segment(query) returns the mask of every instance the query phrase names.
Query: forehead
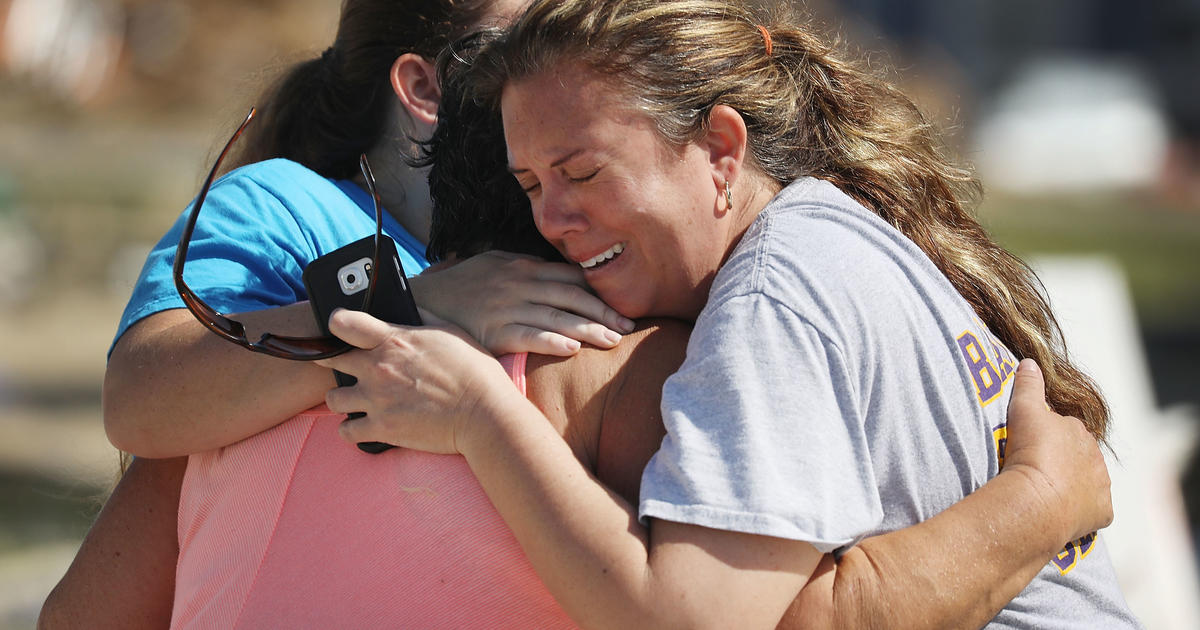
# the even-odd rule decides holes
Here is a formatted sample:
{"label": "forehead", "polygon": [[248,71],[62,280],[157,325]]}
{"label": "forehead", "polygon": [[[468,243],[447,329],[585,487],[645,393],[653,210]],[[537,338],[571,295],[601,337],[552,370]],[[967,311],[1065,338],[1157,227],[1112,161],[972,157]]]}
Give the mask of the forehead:
{"label": "forehead", "polygon": [[510,157],[529,157],[537,160],[541,155],[523,156],[528,151],[539,153],[591,147],[587,145],[652,133],[653,125],[648,115],[634,107],[616,83],[575,67],[565,67],[531,76],[509,83],[502,93],[501,108]]}

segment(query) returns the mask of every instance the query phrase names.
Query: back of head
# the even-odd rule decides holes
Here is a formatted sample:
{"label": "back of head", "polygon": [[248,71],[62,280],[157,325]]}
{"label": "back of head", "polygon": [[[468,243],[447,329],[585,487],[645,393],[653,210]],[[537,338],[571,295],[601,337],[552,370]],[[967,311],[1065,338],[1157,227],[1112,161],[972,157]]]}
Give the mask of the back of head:
{"label": "back of head", "polygon": [[925,252],[995,334],[1018,355],[1037,359],[1047,377],[1048,398],[1057,411],[1080,417],[1096,436],[1104,436],[1108,410],[1093,383],[1067,360],[1058,328],[1036,277],[1021,261],[994,243],[970,213],[980,188],[970,172],[946,157],[937,131],[907,96],[777,3],[753,3],[743,0],[536,0],[510,30],[480,55],[471,73],[478,99],[496,107],[506,84],[562,67],[603,80],[651,119],[664,142],[678,147],[704,137],[713,107],[726,104],[741,115],[748,130],[748,165],[783,186],[805,175],[829,181],[899,230]]}
{"label": "back of head", "polygon": [[485,31],[453,44],[439,57],[438,72],[442,93],[438,124],[431,139],[424,144],[424,156],[417,164],[429,165],[429,190],[434,205],[427,256],[432,263],[456,255],[464,258],[492,249],[535,255],[553,261],[563,261],[561,254],[542,238],[534,223],[526,195],[507,169],[507,154],[499,111],[475,100],[470,93],[473,60],[485,42],[496,37],[497,31]]}
{"label": "back of head", "polygon": [[230,168],[277,157],[294,160],[327,177],[348,178],[358,173],[358,158],[388,134],[389,113],[396,99],[388,78],[393,61],[405,53],[415,53],[432,60],[448,44],[478,26],[492,6],[492,0],[344,0],[334,43],[320,56],[290,67],[259,101],[260,115],[248,129],[239,154],[230,163]]}

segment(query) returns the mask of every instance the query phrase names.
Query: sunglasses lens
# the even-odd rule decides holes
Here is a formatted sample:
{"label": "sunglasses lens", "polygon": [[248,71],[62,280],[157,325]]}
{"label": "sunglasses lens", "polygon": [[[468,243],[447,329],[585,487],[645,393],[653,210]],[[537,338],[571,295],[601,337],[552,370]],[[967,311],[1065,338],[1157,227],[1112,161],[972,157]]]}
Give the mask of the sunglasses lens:
{"label": "sunglasses lens", "polygon": [[348,344],[334,337],[302,338],[278,336],[268,334],[255,344],[251,344],[253,348],[276,357],[294,360],[313,360],[332,357],[347,351],[351,348]]}

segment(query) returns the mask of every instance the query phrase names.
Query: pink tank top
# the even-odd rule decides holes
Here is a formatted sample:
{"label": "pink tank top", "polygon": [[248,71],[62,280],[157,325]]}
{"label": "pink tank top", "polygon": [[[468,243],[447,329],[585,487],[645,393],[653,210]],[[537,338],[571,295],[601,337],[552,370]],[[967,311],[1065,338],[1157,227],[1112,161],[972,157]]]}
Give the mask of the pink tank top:
{"label": "pink tank top", "polygon": [[[321,405],[267,431],[226,448],[191,456],[183,483],[178,519],[179,552],[172,628],[474,628],[570,628],[575,627],[541,583],[506,525],[492,506],[463,458],[396,449],[377,455],[365,454],[339,438],[336,427],[343,418]],[[505,357],[501,361],[524,394],[525,354]]]}

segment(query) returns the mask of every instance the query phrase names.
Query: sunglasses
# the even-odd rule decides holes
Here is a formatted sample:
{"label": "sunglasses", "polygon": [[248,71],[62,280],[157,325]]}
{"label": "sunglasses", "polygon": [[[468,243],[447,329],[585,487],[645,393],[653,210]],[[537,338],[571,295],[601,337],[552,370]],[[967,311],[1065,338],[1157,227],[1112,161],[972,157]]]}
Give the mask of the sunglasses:
{"label": "sunglasses", "polygon": [[[183,273],[189,244],[201,209],[221,164],[226,155],[255,115],[256,110],[252,107],[245,119],[230,138],[216,159],[194,203],[176,251],[173,267],[173,276],[176,287],[188,310],[208,329],[223,339],[254,352],[289,360],[308,361],[332,357],[349,351],[353,347],[334,336],[296,337],[265,333],[255,342],[247,338],[244,326],[212,308],[187,286]],[[382,232],[382,208],[374,177],[364,153],[360,158],[360,167],[373,200],[376,223],[373,255],[369,280],[362,310],[369,311],[374,299],[380,259]]]}

